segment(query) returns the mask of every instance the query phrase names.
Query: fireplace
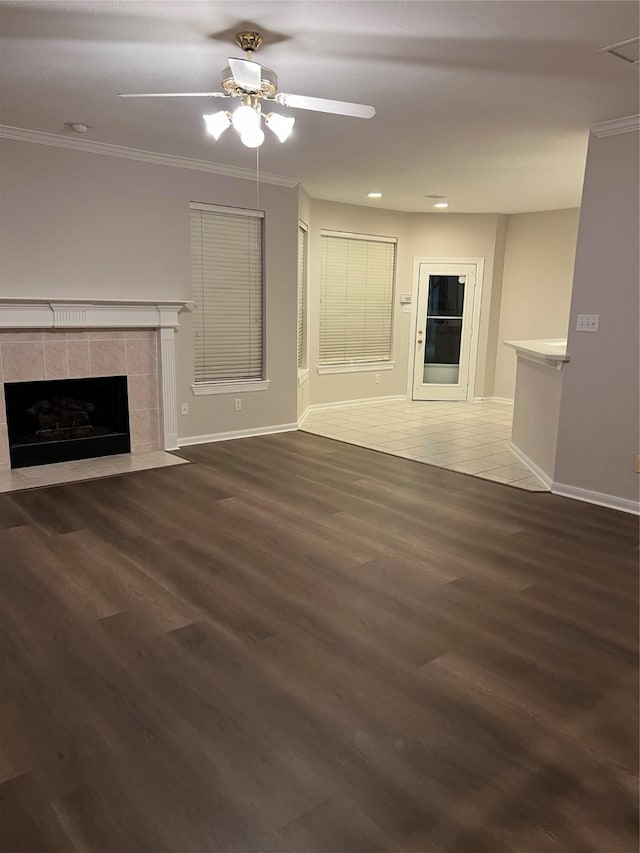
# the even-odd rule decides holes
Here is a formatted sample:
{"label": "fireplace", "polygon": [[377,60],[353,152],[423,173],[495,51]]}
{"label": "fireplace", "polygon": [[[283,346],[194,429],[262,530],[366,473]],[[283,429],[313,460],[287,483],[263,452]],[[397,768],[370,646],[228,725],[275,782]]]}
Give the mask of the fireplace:
{"label": "fireplace", "polygon": [[129,421],[127,376],[109,376],[87,378],[5,383],[5,395],[11,468],[17,468],[131,452]]}

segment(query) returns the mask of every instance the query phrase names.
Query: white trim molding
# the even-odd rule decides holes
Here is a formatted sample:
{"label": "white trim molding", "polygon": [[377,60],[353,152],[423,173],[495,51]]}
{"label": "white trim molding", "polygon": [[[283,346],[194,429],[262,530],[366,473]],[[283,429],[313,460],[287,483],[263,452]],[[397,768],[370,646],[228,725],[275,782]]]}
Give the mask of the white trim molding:
{"label": "white trim molding", "polygon": [[616,119],[615,119],[594,124],[591,128],[592,134],[597,137],[605,137],[619,134],[627,132],[640,131],[640,114],[630,116]]}
{"label": "white trim molding", "polygon": [[389,396],[384,396],[346,400],[335,402],[315,404],[308,406],[303,415],[300,422],[310,414],[316,411],[350,407],[382,402],[401,401],[405,401],[408,399],[406,395],[393,395]]}
{"label": "white trim molding", "polygon": [[469,373],[465,401],[471,401],[475,399],[475,392],[480,333],[480,323],[482,296],[484,287],[484,280],[485,258],[480,256],[468,257],[444,257],[414,256],[413,261],[412,284],[411,295],[410,344],[408,348],[407,387],[407,399],[414,400],[414,388],[415,352],[418,324],[418,303],[421,264],[429,265],[448,264],[475,265],[476,271],[473,312],[470,332],[471,336],[469,359],[470,357]]}
{"label": "white trim molding", "polygon": [[309,414],[310,408],[308,405],[298,418],[297,424],[299,429],[301,428],[304,422]]}
{"label": "white trim molding", "polygon": [[640,501],[636,501],[564,484],[560,483],[554,481],[551,486],[551,492],[556,495],[574,499],[633,514],[640,515]]}
{"label": "white trim molding", "polygon": [[92,329],[107,328],[177,328],[179,324],[178,314],[190,305],[188,301],[105,300],[45,299],[0,298],[0,329],[47,329],[80,328]]}
{"label": "white trim molding", "polygon": [[298,370],[297,382],[299,387],[306,383],[309,379],[309,368],[304,368]]}
{"label": "white trim molding", "polygon": [[533,461],[511,441],[509,443],[509,448],[522,463],[531,470],[534,475],[549,489],[551,488],[553,482],[552,477],[547,474],[544,470]]}
{"label": "white trim molding", "polygon": [[289,423],[277,425],[224,432],[217,433],[183,437],[178,439],[179,447],[183,447],[208,443],[224,441],[250,437],[295,431],[299,428],[297,423]]}
{"label": "white trim molding", "polygon": [[176,371],[175,333],[174,327],[161,327],[159,331],[159,380],[164,450],[178,450],[177,433],[177,394]]}
{"label": "white trim molding", "polygon": [[[85,152],[161,165],[195,170],[235,178],[255,181],[255,170],[175,155],[137,149],[86,139],[43,132],[29,129],[0,125],[0,138],[76,150]],[[260,183],[291,187],[295,187],[299,184],[299,179],[260,171]]]}
{"label": "white trim molding", "polygon": [[235,382],[207,382],[195,383],[191,385],[192,393],[196,396],[202,396],[219,394],[244,393],[268,390],[270,381],[268,380],[244,380]]}
{"label": "white trim molding", "polygon": [[392,370],[395,366],[395,361],[387,361],[375,363],[371,362],[365,363],[335,364],[325,364],[317,366],[317,371],[319,375],[332,374],[348,373],[371,372],[378,372]]}

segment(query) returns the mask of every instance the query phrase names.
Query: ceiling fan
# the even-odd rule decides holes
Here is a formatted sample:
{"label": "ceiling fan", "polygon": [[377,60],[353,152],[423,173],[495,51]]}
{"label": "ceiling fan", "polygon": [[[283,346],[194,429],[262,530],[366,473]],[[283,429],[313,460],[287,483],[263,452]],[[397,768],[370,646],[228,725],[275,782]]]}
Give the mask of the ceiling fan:
{"label": "ceiling fan", "polygon": [[271,131],[283,142],[288,139],[296,119],[277,113],[262,114],[262,104],[276,104],[287,107],[361,118],[372,118],[375,114],[375,107],[340,101],[278,92],[277,76],[273,70],[252,60],[253,54],[262,44],[263,38],[259,32],[241,31],[236,36],[236,41],[246,55],[246,59],[228,58],[229,66],[223,69],[221,83],[223,91],[211,92],[145,93],[119,94],[124,98],[173,97],[203,97],[226,99],[240,98],[241,104],[233,113],[222,111],[204,116],[208,131],[217,139],[231,124],[240,134],[242,143],[251,148],[259,147],[265,139],[260,125],[262,117]]}

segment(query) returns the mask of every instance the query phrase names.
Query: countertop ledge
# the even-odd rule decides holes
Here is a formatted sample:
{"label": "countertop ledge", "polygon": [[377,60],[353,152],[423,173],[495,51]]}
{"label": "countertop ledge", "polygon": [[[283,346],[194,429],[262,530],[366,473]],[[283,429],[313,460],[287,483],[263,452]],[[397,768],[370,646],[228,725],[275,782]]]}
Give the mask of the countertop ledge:
{"label": "countertop ledge", "polygon": [[519,356],[542,362],[551,363],[560,367],[565,363],[570,362],[570,356],[567,355],[566,350],[567,343],[566,339],[540,339],[534,340],[504,341],[504,344],[516,350]]}

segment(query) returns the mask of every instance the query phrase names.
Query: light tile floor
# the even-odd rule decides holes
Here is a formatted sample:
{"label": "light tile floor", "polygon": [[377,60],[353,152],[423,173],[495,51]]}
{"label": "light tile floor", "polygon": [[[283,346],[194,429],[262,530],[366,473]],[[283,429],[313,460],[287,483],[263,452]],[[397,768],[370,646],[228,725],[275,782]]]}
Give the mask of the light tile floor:
{"label": "light tile floor", "polygon": [[513,412],[513,404],[489,402],[418,402],[401,400],[342,406],[310,413],[301,427],[304,431],[467,474],[533,491],[548,491],[547,487],[509,449]]}
{"label": "light tile floor", "polygon": [[96,458],[0,471],[0,493],[2,493],[93,479],[131,472],[182,464],[188,464],[188,460],[182,459],[164,451],[150,451],[133,454],[121,454]]}

